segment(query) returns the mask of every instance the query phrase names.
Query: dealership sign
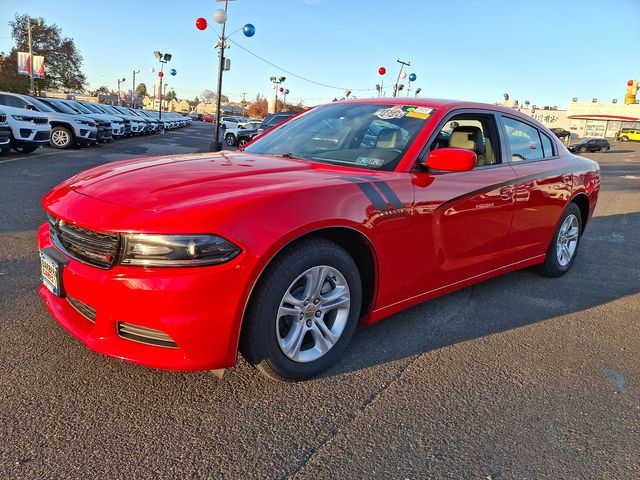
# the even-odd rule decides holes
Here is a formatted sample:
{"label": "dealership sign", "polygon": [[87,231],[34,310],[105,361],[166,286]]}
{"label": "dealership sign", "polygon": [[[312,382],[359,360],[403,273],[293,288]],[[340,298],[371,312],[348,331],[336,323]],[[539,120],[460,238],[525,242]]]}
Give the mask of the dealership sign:
{"label": "dealership sign", "polygon": [[[21,75],[29,76],[30,72],[30,57],[28,52],[18,52],[18,74]],[[44,56],[37,56],[33,55],[33,75],[35,79],[45,79],[44,60]]]}

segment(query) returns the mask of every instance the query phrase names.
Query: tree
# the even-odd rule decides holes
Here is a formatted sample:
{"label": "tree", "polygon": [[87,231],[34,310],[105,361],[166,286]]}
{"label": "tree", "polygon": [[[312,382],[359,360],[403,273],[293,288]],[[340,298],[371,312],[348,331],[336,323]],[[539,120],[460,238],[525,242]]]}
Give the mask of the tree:
{"label": "tree", "polygon": [[[36,81],[37,90],[56,88],[61,88],[72,91],[81,91],[86,83],[86,77],[81,71],[82,57],[77,49],[73,40],[62,36],[60,28],[55,24],[47,25],[43,18],[36,18],[31,21],[32,31],[33,54],[45,56],[45,65],[46,79]],[[0,64],[0,89],[5,89],[26,93],[29,87],[29,81],[27,77],[20,78],[17,73],[17,51],[28,52],[28,16],[15,14],[15,20],[8,22],[11,29],[11,35],[15,42],[15,46],[8,55],[2,54],[2,60]]]}
{"label": "tree", "polygon": [[148,93],[146,85],[144,83],[140,83],[136,88],[136,95],[140,98],[142,98],[148,95]]}
{"label": "tree", "polygon": [[111,94],[111,90],[106,86],[102,86],[95,90],[95,94],[97,95],[98,94],[109,95]]}
{"label": "tree", "polygon": [[266,116],[268,112],[267,100],[263,99],[258,99],[258,100],[249,105],[246,111],[246,115],[252,118],[256,118],[260,117],[261,118]]}
{"label": "tree", "polygon": [[165,101],[177,100],[177,96],[174,90],[170,90],[165,96]]}
{"label": "tree", "polygon": [[197,95],[193,101],[193,103],[197,105],[198,104],[200,103],[200,100]]}
{"label": "tree", "polygon": [[[217,98],[217,94],[216,94],[212,91],[208,89],[203,90],[203,91],[200,96],[202,101],[206,103],[215,103]],[[221,96],[222,103],[228,103],[229,101],[228,97],[224,95]]]}

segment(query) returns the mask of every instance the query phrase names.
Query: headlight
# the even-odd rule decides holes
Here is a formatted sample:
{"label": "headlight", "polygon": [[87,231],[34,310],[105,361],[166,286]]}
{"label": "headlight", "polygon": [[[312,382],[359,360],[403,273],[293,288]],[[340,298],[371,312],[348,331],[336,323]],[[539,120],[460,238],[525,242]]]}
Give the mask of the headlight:
{"label": "headlight", "polygon": [[96,125],[96,123],[92,121],[83,120],[79,119],[75,119],[74,122],[85,125],[95,127]]}
{"label": "headlight", "polygon": [[120,263],[124,265],[168,267],[202,266],[219,264],[229,261],[240,253],[239,247],[223,238],[215,235],[163,235],[141,234],[124,234],[123,252]]}
{"label": "headlight", "polygon": [[11,115],[15,120],[22,121],[31,121],[31,117],[22,116],[20,115]]}

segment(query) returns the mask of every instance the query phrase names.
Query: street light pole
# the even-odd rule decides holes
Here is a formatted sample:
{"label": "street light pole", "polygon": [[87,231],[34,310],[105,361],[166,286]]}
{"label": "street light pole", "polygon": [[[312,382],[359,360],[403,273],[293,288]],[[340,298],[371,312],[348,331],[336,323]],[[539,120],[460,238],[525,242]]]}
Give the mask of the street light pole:
{"label": "street light pole", "polygon": [[28,27],[29,59],[29,63],[30,85],[30,95],[34,95],[34,86],[33,63],[32,39],[31,21],[30,17],[28,17]]}
{"label": "street light pole", "polygon": [[222,143],[220,139],[220,127],[221,105],[222,85],[224,65],[224,55],[226,39],[225,36],[226,24],[228,5],[228,0],[225,0],[223,21],[222,24],[222,33],[219,42],[220,50],[219,55],[218,78],[217,88],[216,111],[215,131],[214,140],[210,144],[210,151],[215,152],[222,150]]}
{"label": "street light pole", "polygon": [[399,91],[398,86],[399,82],[404,66],[410,66],[410,62],[406,62],[399,59],[397,59],[397,62],[401,64],[401,66],[396,82],[394,86],[394,92],[393,96],[396,97]]}
{"label": "street light pole", "polygon": [[164,53],[164,54],[159,51],[154,51],[154,56],[161,64],[161,69],[158,73],[158,77],[160,78],[160,83],[157,95],[159,98],[159,105],[158,110],[159,120],[163,119],[162,118],[163,84],[163,77],[164,75],[163,70],[164,64],[171,60],[172,55],[168,53]]}
{"label": "street light pole", "polygon": [[132,90],[132,97],[131,99],[132,107],[135,108],[135,104],[136,104],[135,100],[136,98],[135,81],[135,77],[137,73],[140,73],[140,70],[133,70]]}
{"label": "street light pole", "polygon": [[[217,91],[215,128],[214,139],[210,144],[210,151],[215,152],[222,150],[222,143],[220,139],[220,125],[221,107],[222,87],[223,73],[225,65],[225,58],[224,54],[226,46],[227,37],[225,37],[228,5],[229,0],[216,0],[219,2],[224,1],[224,9],[219,9],[214,12],[214,20],[218,23],[222,25],[222,32],[219,37],[219,41],[215,47],[220,49],[219,55],[218,76]],[[246,24],[236,32],[242,30],[245,36],[252,37],[255,33],[255,27],[251,24]],[[202,17],[196,19],[195,25],[198,30],[205,30],[208,26],[206,19]],[[235,31],[228,35],[233,35]]]}
{"label": "street light pole", "polygon": [[120,79],[120,78],[117,79],[118,89],[118,106],[121,106],[121,89],[120,85],[122,81],[123,84],[126,80],[125,78]]}

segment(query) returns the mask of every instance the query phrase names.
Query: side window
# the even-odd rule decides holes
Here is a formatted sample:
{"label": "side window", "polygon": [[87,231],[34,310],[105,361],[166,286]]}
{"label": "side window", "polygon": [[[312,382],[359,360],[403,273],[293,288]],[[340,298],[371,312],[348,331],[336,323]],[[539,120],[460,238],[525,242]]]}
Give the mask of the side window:
{"label": "side window", "polygon": [[16,97],[9,95],[4,95],[4,94],[0,96],[0,102],[5,105],[7,106],[19,108],[26,108],[26,102]]}
{"label": "side window", "polygon": [[546,134],[540,132],[540,136],[542,140],[542,143],[544,158],[548,158],[554,156],[555,154],[553,143]]}
{"label": "side window", "polygon": [[507,117],[502,117],[506,132],[506,137],[510,146],[512,158],[512,162],[537,160],[542,159],[544,155],[538,130],[523,122]]}
{"label": "side window", "polygon": [[499,164],[501,162],[496,123],[493,115],[471,113],[456,115],[444,124],[437,136],[430,146],[430,151],[442,148],[458,148],[471,150],[475,152],[477,156],[476,167]]}

